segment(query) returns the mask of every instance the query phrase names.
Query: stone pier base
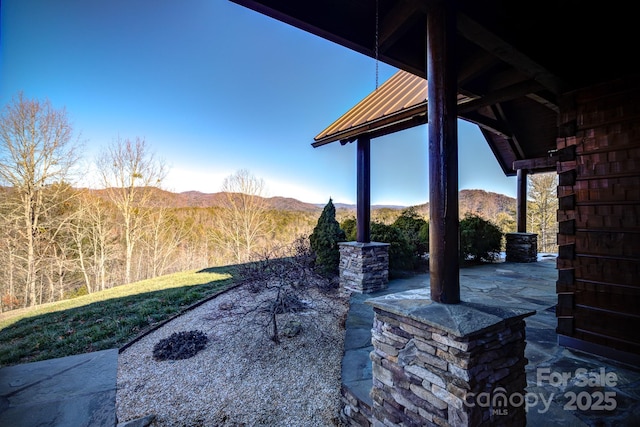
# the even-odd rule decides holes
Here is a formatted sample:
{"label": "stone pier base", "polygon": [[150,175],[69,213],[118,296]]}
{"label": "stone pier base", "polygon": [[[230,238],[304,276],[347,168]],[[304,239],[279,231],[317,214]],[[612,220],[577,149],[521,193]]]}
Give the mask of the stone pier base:
{"label": "stone pier base", "polygon": [[505,235],[506,241],[506,262],[515,262],[522,263],[537,262],[537,234],[531,233],[524,233],[521,232],[517,233],[508,233]]}
{"label": "stone pier base", "polygon": [[339,242],[340,258],[339,267],[340,283],[343,287],[354,292],[365,293],[378,291],[386,288],[388,283],[389,257],[388,252],[390,244],[374,242],[369,243],[349,242]]}
{"label": "stone pier base", "polygon": [[395,294],[367,300],[374,307],[375,317],[371,336],[374,349],[371,353],[373,376],[372,398],[373,404],[372,424],[383,426],[526,426],[525,395],[526,380],[525,367],[525,317],[533,315],[535,311],[515,309],[464,302],[450,305],[432,302],[429,298],[429,291],[426,289]]}

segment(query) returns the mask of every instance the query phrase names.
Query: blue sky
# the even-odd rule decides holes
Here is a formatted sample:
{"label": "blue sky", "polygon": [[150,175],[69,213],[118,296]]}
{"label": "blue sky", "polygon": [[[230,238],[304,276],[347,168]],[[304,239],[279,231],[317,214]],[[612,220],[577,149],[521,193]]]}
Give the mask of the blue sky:
{"label": "blue sky", "polygon": [[[219,191],[224,178],[243,168],[265,181],[269,196],[286,196],[313,203],[326,203],[331,196],[335,202],[354,203],[356,198],[355,144],[312,147],[313,138],[376,87],[375,60],[225,0],[3,0],[1,5],[0,104],[5,105],[21,90],[27,98],[49,99],[55,107],[66,107],[75,130],[85,142],[85,160],[90,161],[100,150],[118,138],[144,138],[155,154],[171,168],[164,185],[170,191],[194,190],[211,193]],[[372,141],[372,204],[416,205],[428,201],[427,128],[422,126]],[[477,127],[459,120],[460,189],[482,189],[515,196],[516,179],[505,177]],[[397,69],[381,63],[379,67],[379,84],[391,76]],[[90,185],[88,176],[77,185]]]}

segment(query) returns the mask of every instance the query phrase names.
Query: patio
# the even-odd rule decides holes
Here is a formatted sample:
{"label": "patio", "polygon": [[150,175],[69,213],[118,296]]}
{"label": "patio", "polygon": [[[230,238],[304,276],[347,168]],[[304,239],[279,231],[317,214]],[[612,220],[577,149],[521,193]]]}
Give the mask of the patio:
{"label": "patio", "polygon": [[[535,310],[536,314],[525,319],[526,327],[527,388],[521,404],[527,405],[527,424],[534,426],[625,426],[640,425],[640,371],[636,368],[615,361],[562,347],[557,344],[555,306],[558,299],[555,292],[557,276],[555,256],[541,256],[536,263],[519,263],[501,262],[464,268],[460,270],[461,299],[465,301]],[[352,423],[354,419],[362,422],[371,410],[372,364],[369,354],[373,349],[371,342],[371,331],[373,320],[373,308],[365,302],[369,299],[399,292],[429,288],[429,274],[423,274],[408,278],[391,280],[386,290],[366,294],[354,293],[351,297],[349,314],[346,323],[345,351],[342,363],[343,398]],[[479,405],[484,404],[479,394],[476,401]]]}

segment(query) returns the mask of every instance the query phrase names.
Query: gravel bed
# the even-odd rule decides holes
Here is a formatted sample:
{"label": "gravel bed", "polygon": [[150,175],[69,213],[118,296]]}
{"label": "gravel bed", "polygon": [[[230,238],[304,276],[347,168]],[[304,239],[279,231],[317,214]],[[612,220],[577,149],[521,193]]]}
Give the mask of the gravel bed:
{"label": "gravel bed", "polygon": [[[153,426],[342,426],[339,420],[341,377],[341,362],[344,345],[344,323],[348,309],[348,293],[335,289],[326,294],[314,289],[304,292],[306,310],[295,313],[277,315],[280,329],[290,321],[300,322],[301,332],[290,338],[281,336],[281,344],[275,344],[262,323],[268,318],[263,311],[255,309],[271,297],[266,291],[257,294],[243,286],[231,290],[200,306],[183,314],[125,349],[119,356],[117,387],[117,415],[119,423],[154,414]],[[179,360],[156,360],[153,355],[155,344],[177,332],[200,331],[207,335],[207,346],[192,357]]]}

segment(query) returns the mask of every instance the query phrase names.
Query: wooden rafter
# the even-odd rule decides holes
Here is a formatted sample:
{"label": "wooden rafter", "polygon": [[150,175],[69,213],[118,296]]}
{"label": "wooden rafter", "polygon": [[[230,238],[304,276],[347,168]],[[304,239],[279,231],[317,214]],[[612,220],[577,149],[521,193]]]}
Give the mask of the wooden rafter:
{"label": "wooden rafter", "polygon": [[504,126],[509,128],[511,132],[511,136],[509,137],[509,141],[513,151],[520,158],[524,158],[525,156],[524,152],[520,143],[519,142],[517,129],[514,129],[514,125],[509,119],[504,109],[500,104],[496,104],[491,107],[499,121],[504,124]]}
{"label": "wooden rafter", "polygon": [[559,94],[564,86],[563,82],[557,77],[540,65],[494,34],[464,14],[458,14],[457,27],[462,36],[503,61],[524,73],[534,80],[538,81],[548,90],[555,94]]}
{"label": "wooden rafter", "polygon": [[380,52],[384,52],[388,47],[392,45],[407,32],[419,16],[415,13],[418,8],[414,3],[403,2],[399,2],[394,5],[393,9],[382,18],[380,23],[378,43]]}

